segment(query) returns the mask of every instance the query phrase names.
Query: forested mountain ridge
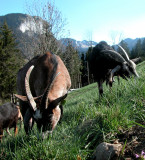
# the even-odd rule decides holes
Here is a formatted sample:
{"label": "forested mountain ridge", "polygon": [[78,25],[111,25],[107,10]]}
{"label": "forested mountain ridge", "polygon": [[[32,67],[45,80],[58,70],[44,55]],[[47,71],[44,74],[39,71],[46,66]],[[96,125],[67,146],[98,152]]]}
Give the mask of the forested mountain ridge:
{"label": "forested mountain ridge", "polygon": [[[22,42],[21,44],[22,39],[26,39],[28,43],[32,41],[30,40],[35,37],[37,33],[37,32],[41,32],[42,23],[46,22],[39,17],[37,17],[39,24],[40,27],[36,27],[34,23],[31,19],[31,16],[26,14],[16,13],[11,13],[13,14],[9,14],[2,16],[0,16],[0,25],[1,25],[5,22],[7,23],[9,27],[13,32],[16,37],[17,40],[19,44],[19,47],[21,50],[22,46]],[[74,39],[70,38],[63,38],[59,40],[63,45],[67,46],[69,40],[69,42],[71,42],[73,47],[77,49],[79,53],[83,53],[87,52],[88,48],[91,46],[95,46],[98,42],[84,40],[82,41],[78,41]],[[131,51],[135,46],[136,45],[139,38],[134,39],[128,38],[127,38],[123,40],[127,43],[128,47],[130,50]],[[27,56],[28,53],[25,53],[23,54]],[[141,41],[143,41],[143,38],[141,38]],[[31,26],[31,30],[30,28]],[[24,52],[26,52],[25,50]]]}

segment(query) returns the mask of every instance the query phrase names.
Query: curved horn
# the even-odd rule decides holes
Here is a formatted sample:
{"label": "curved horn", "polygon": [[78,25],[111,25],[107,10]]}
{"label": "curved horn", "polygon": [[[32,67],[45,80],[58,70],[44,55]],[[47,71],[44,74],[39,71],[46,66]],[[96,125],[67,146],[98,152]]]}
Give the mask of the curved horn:
{"label": "curved horn", "polygon": [[100,52],[104,53],[102,52],[106,53],[104,52],[109,53],[113,53],[113,55],[118,57],[122,62],[126,62],[126,60],[117,52],[113,50],[104,50]]}
{"label": "curved horn", "polygon": [[25,86],[26,94],[30,104],[34,111],[36,111],[37,107],[36,109],[36,104],[33,97],[31,92],[30,89],[29,81],[30,75],[34,67],[33,64],[28,70],[26,74],[25,81]]}
{"label": "curved horn", "polygon": [[123,52],[127,61],[129,61],[130,60],[128,55],[126,51],[119,45],[118,46]]}
{"label": "curved horn", "polygon": [[42,98],[41,105],[42,107],[40,108],[44,108],[45,105],[45,109],[47,109],[49,100],[48,96],[49,92],[51,89],[57,76],[61,73],[60,72],[56,74],[53,76],[53,77],[51,82],[48,86]]}
{"label": "curved horn", "polygon": [[51,65],[52,71],[50,68],[51,75],[49,79],[49,81],[46,89],[42,97],[41,102],[40,110],[42,110],[47,109],[49,101],[48,95],[50,90],[51,90],[52,87],[54,83],[55,78],[56,78],[59,73],[57,74],[56,74],[58,63],[57,59],[53,53],[52,58],[52,65],[51,63],[52,67]]}

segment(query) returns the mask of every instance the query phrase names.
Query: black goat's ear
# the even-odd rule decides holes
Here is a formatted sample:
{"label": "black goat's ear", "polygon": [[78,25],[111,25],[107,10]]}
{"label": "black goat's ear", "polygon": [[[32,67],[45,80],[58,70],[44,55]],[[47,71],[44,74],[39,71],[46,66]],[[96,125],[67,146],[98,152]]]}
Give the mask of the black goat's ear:
{"label": "black goat's ear", "polygon": [[140,56],[139,58],[131,59],[134,63],[137,63],[141,61],[141,60]]}
{"label": "black goat's ear", "polygon": [[67,94],[64,94],[66,95],[62,96],[51,102],[50,103],[48,109],[51,108],[53,109],[54,108],[63,100],[67,97]]}

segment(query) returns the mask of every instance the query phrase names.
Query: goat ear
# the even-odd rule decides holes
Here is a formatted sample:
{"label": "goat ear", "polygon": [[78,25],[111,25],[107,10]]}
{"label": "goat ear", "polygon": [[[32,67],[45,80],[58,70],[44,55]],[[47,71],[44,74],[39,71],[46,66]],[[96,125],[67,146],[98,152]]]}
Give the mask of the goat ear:
{"label": "goat ear", "polygon": [[[14,94],[14,96],[21,100],[26,102],[27,100],[28,102],[27,96],[25,96]],[[34,98],[35,101],[37,102],[41,101],[42,95],[41,96],[35,97]]]}
{"label": "goat ear", "polygon": [[141,60],[140,56],[139,58],[131,59],[134,63],[137,63],[141,61]]}
{"label": "goat ear", "polygon": [[65,96],[62,96],[51,102],[50,103],[48,109],[50,108],[54,108],[63,100],[67,97],[67,94],[63,95]]}
{"label": "goat ear", "polygon": [[40,95],[42,96],[34,97],[34,99],[36,102],[41,100],[43,96],[44,95]]}
{"label": "goat ear", "polygon": [[27,102],[28,100],[26,96],[25,96],[14,94],[14,96],[23,101]]}

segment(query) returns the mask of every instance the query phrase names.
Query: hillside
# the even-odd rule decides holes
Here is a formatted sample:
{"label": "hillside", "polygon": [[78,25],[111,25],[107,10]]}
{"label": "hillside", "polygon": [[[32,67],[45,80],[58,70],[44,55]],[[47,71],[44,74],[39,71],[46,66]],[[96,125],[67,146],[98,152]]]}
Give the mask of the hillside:
{"label": "hillside", "polygon": [[25,136],[24,129],[20,129],[18,134],[16,138],[8,136],[9,135],[5,134],[4,140],[0,148],[0,160],[8,159],[31,160],[29,159],[42,160],[54,159],[61,160],[87,160],[92,159],[92,154],[98,144],[104,141],[106,142],[113,143],[116,139],[123,145],[123,149],[119,159],[122,160],[128,157],[134,158],[135,153],[140,154],[143,149],[145,152],[145,140],[144,136],[145,130],[145,83],[145,61],[137,65],[137,71],[141,78],[135,79],[133,78],[127,81],[121,80],[120,84],[116,81],[113,86],[111,93],[109,88],[104,85],[104,95],[99,101],[98,95],[98,91],[96,83],[89,85],[78,90],[70,93],[67,98],[67,102],[64,106],[64,112],[63,117],[60,124],[58,124],[49,140],[37,139],[38,135],[36,128],[33,131],[29,137]]}

